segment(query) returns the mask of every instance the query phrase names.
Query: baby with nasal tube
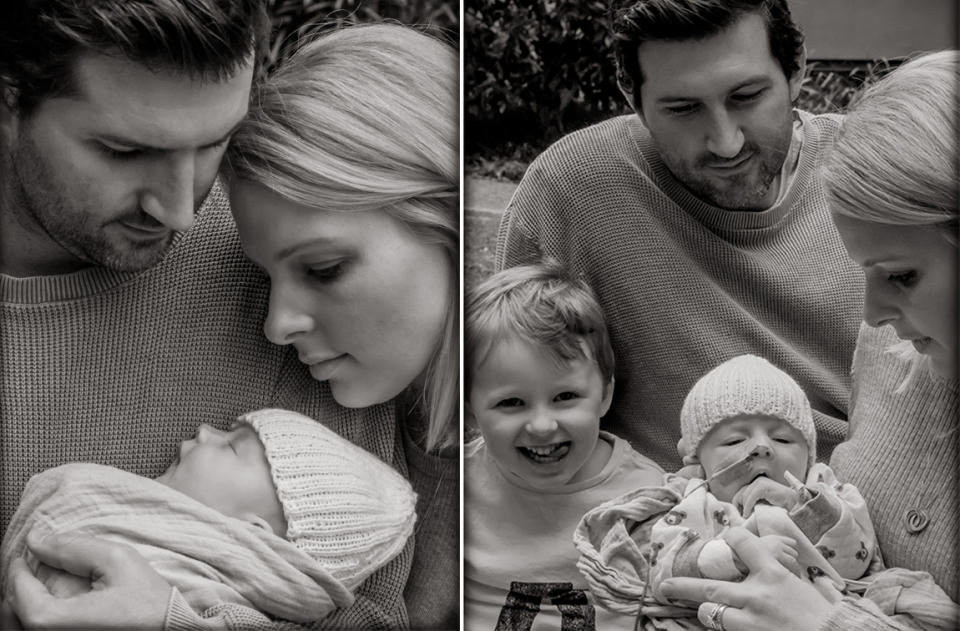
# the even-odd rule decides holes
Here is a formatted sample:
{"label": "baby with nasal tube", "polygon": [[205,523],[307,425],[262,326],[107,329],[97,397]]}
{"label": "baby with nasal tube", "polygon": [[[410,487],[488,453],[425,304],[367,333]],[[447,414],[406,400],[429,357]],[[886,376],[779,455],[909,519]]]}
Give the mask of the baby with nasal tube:
{"label": "baby with nasal tube", "polygon": [[681,411],[681,439],[677,447],[685,466],[678,473],[666,475],[664,487],[640,488],[593,509],[583,517],[574,537],[581,556],[578,566],[601,605],[623,613],[644,614],[652,620],[669,617],[671,628],[701,628],[695,619],[697,603],[671,602],[661,594],[659,584],[675,575],[738,581],[747,575],[746,567],[722,538],[730,526],[742,526],[757,534],[783,565],[836,600],[859,584],[855,580],[883,567],[866,504],[856,487],[839,482],[828,465],[816,462],[816,435],[810,405],[802,389],[790,376],[761,357],[742,355],[728,360],[704,375],[688,393]]}

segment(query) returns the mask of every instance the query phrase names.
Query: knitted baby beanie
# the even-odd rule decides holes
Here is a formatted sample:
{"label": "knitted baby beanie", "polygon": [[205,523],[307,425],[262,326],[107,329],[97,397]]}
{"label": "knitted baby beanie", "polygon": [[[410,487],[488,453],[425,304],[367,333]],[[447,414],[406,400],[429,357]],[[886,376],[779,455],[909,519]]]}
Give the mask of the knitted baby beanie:
{"label": "knitted baby beanie", "polygon": [[409,482],[390,466],[365,450],[353,444],[315,420],[295,412],[276,409],[266,409],[241,415],[238,420],[254,427],[262,443],[288,527],[286,538],[308,554],[351,590],[398,554],[413,531],[416,496]]}
{"label": "knitted baby beanie", "polygon": [[695,454],[702,439],[718,423],[728,418],[745,415],[763,415],[783,420],[800,432],[806,440],[809,451],[808,467],[816,462],[816,437],[810,404],[802,389],[793,378],[761,357],[745,354],[731,359],[714,368],[698,380],[686,397],[681,412],[681,448],[689,455]]}

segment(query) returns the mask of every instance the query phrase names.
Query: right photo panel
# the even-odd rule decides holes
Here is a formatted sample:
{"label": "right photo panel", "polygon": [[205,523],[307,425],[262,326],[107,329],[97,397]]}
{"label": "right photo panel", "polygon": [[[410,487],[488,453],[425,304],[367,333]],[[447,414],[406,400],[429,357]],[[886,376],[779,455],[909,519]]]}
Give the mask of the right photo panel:
{"label": "right photo panel", "polygon": [[620,0],[601,2],[464,0],[463,9],[464,312],[463,627],[466,631],[746,630],[960,629],[960,445],[958,387],[958,6],[954,0],[853,0]]}

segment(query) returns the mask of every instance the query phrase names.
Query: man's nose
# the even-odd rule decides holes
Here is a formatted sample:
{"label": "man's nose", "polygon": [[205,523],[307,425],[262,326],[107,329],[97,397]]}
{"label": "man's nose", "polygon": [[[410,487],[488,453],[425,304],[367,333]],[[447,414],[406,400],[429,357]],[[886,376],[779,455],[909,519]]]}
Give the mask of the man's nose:
{"label": "man's nose", "polygon": [[737,156],[743,148],[745,138],[740,123],[725,110],[721,110],[712,114],[707,137],[707,150],[719,158],[731,159]]}
{"label": "man's nose", "polygon": [[140,203],[142,210],[172,230],[182,232],[190,228],[194,220],[196,203],[194,198],[195,186],[195,166],[194,155],[187,153],[175,153],[160,161],[150,173],[152,180],[141,196]]}

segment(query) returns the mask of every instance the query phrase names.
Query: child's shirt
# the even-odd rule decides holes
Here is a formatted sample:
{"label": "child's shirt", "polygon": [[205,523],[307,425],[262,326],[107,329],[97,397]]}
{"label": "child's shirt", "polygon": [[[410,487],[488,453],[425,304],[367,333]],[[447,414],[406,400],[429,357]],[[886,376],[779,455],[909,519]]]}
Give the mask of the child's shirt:
{"label": "child's shirt", "polygon": [[587,510],[639,486],[661,484],[663,470],[651,460],[633,450],[627,442],[603,431],[599,438],[612,445],[612,455],[601,472],[590,479],[552,489],[532,489],[504,476],[480,439],[466,445],[464,453],[465,489],[464,512],[464,619],[467,629],[484,630],[526,628],[532,631],[570,629],[586,630],[633,629],[633,618],[595,608],[585,580],[577,570],[578,553],[572,542],[573,530]]}
{"label": "child's shirt", "polygon": [[845,579],[854,580],[883,566],[864,499],[853,485],[839,483],[830,468],[824,464],[813,465],[804,484],[810,497],[789,511],[760,503],[746,520],[732,503],[720,501],[710,493],[702,478],[670,474],[661,488],[636,490],[586,514],[577,531],[576,542],[584,557],[581,564],[600,601],[621,611],[636,611],[640,597],[666,604],[658,585],[672,576],[686,576],[738,581],[744,576],[735,564],[733,552],[719,535],[732,526],[742,526],[760,536],[775,534],[791,537],[797,544],[799,563],[805,576],[814,584],[837,597],[845,588]]}

